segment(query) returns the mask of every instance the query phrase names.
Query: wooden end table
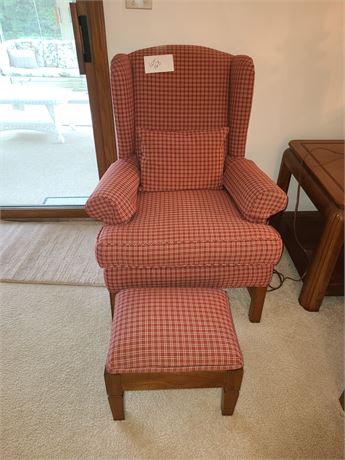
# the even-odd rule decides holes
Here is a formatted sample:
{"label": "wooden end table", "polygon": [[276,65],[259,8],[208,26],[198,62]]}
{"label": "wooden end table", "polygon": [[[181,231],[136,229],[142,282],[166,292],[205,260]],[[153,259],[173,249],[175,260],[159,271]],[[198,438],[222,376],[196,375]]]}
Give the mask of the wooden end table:
{"label": "wooden end table", "polygon": [[[343,264],[344,232],[344,141],[326,140],[294,140],[289,143],[289,148],[284,153],[277,183],[287,193],[292,174],[315,205],[319,212],[298,212],[295,220],[301,224],[297,230],[299,234],[297,240],[293,228],[294,212],[284,212],[277,216],[272,223],[281,233],[285,244],[301,276],[306,273],[299,299],[300,304],[308,311],[318,311],[325,295],[344,295],[344,269]],[[304,251],[300,248],[299,241],[309,247]],[[310,256],[307,260],[304,253],[310,250]]]}

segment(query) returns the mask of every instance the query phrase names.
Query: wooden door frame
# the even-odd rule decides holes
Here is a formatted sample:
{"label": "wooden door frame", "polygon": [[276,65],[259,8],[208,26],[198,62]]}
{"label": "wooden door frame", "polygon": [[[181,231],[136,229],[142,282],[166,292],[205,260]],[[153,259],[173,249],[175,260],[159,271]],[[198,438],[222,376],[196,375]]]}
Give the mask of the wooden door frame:
{"label": "wooden door frame", "polygon": [[[90,39],[92,62],[85,62],[84,66],[88,89],[94,133],[94,138],[99,176],[100,178],[110,165],[117,158],[114,123],[111,96],[110,80],[103,4],[103,0],[76,0],[76,8],[78,16],[87,16],[88,30]],[[59,218],[77,218],[88,217],[83,206],[49,207],[16,207],[0,207],[1,219]]]}

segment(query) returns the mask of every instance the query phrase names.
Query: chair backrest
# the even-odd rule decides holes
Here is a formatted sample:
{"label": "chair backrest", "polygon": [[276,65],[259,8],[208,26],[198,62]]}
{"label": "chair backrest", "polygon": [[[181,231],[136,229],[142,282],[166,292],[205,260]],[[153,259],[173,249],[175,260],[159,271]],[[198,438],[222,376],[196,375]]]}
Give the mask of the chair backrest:
{"label": "chair backrest", "polygon": [[[244,156],[247,131],[251,107],[254,77],[254,69],[252,61],[248,56],[235,56],[205,47],[186,45],[168,45],[139,50],[128,55],[122,54],[117,55],[112,59],[111,70],[112,92],[119,158],[124,158],[136,154],[136,133],[142,128],[173,131],[204,130],[229,127],[228,154],[232,156]],[[144,56],[162,55],[172,53],[174,61],[174,72],[145,73]]]}

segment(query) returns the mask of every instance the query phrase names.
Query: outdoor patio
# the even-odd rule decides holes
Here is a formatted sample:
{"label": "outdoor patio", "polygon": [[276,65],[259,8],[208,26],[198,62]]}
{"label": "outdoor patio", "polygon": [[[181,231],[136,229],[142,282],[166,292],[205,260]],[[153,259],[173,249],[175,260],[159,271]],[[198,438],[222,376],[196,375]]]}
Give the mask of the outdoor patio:
{"label": "outdoor patio", "polygon": [[83,205],[98,181],[98,173],[86,80],[79,72],[68,0],[34,0],[30,3],[23,0],[7,0],[1,8],[0,23],[0,206],[56,206]]}
{"label": "outdoor patio", "polygon": [[[6,97],[6,92],[2,91],[0,98],[0,206],[30,206],[83,205],[98,181],[97,167],[88,97],[85,91],[74,91],[49,88],[50,100],[54,100],[54,93],[59,92],[59,97],[65,96],[54,107],[54,114],[59,133],[55,128],[51,115],[44,104],[38,104],[18,101],[12,104],[1,103],[1,97]],[[35,97],[42,97],[42,90],[40,86],[36,86],[35,92],[32,86],[26,86],[25,91],[35,103]]]}

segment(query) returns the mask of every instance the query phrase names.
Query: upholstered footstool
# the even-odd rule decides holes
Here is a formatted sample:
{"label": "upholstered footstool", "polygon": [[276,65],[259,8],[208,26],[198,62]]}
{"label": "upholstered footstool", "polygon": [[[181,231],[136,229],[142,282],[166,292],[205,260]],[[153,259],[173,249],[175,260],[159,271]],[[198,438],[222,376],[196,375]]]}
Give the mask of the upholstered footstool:
{"label": "upholstered footstool", "polygon": [[114,420],[124,420],[124,390],[201,388],[222,387],[222,415],[232,415],[237,401],[243,374],[243,360],[232,319],[229,301],[226,293],[220,289],[202,288],[139,288],[120,291],[116,296],[111,339],[106,363],[105,380],[108,397]]}

